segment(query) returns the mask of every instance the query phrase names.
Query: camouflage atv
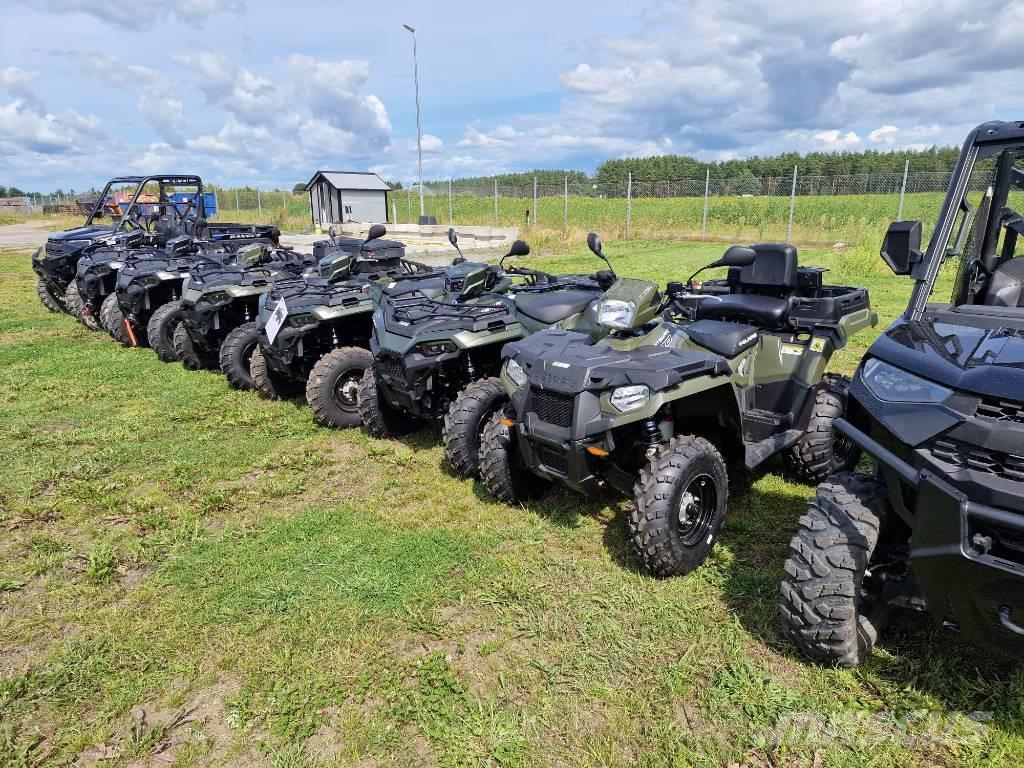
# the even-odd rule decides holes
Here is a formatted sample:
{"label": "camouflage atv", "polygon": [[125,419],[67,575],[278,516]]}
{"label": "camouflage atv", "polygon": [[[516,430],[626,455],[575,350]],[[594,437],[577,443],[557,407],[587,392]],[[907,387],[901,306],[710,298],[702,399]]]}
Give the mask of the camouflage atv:
{"label": "camouflage atv", "polygon": [[253,384],[249,364],[258,342],[256,325],[259,297],[269,291],[274,281],[301,274],[315,265],[313,256],[271,246],[264,243],[255,243],[239,248],[238,263],[203,266],[193,270],[183,283],[180,303],[181,323],[175,328],[173,337],[176,354],[186,368],[195,370],[221,367],[232,387],[252,390]]}
{"label": "camouflage atv", "polygon": [[268,399],[296,397],[305,394],[319,424],[330,427],[350,426],[351,420],[358,424],[354,390],[365,368],[370,364],[369,341],[373,304],[369,296],[369,283],[381,279],[396,280],[428,271],[427,266],[405,260],[403,243],[380,239],[387,233],[384,225],[373,225],[366,239],[339,238],[332,231],[330,239],[314,243],[314,255],[319,265],[319,273],[276,281],[269,292],[260,297],[257,327],[259,343],[250,364],[255,389]]}
{"label": "camouflage atv", "polygon": [[492,382],[500,366],[500,350],[504,344],[552,326],[577,328],[583,333],[602,334],[593,311],[594,302],[616,278],[611,270],[592,275],[552,275],[532,269],[504,268],[504,259],[530,253],[527,244],[518,240],[497,266],[463,262],[446,270],[444,293],[431,298],[414,284],[392,290],[373,288],[380,307],[374,314],[374,332],[370,342],[375,364],[363,377],[359,391],[359,409],[366,427],[376,436],[390,436],[409,431],[426,419],[445,417],[443,431],[447,454],[457,474],[467,477],[476,472],[480,424],[499,391],[479,384],[467,398],[459,395],[477,381]]}
{"label": "camouflage atv", "polygon": [[710,267],[729,266],[728,279],[671,284],[664,298],[652,283],[610,290],[597,311],[598,321],[614,331],[596,344],[586,335],[560,330],[547,331],[505,346],[501,380],[511,401],[484,428],[480,458],[481,474],[488,492],[509,504],[532,497],[556,481],[594,497],[605,484],[633,497],[629,524],[631,542],[645,568],[659,577],[688,573],[704,562],[714,544],[725,514],[728,496],[727,459],[754,470],[781,453],[789,470],[801,480],[814,483],[833,471],[855,466],[859,452],[832,429],[845,410],[846,378],[825,374],[828,359],[856,332],[877,322],[865,289],[822,285],[822,270],[798,267],[796,249],[790,245],[760,244],[750,248],[732,247]]}

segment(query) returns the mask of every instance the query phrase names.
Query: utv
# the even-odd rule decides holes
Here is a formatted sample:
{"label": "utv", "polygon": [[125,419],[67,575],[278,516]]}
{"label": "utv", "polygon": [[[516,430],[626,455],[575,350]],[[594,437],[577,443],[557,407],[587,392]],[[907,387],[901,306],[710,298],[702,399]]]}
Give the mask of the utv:
{"label": "utv", "polygon": [[483,484],[496,497],[511,504],[541,492],[554,480],[593,497],[605,483],[634,498],[628,525],[631,541],[644,567],[658,577],[689,573],[707,559],[726,513],[728,490],[726,460],[754,470],[779,453],[799,479],[817,480],[835,469],[853,467],[858,455],[847,442],[835,439],[832,424],[843,412],[847,382],[824,372],[830,357],[854,333],[877,322],[865,289],[822,285],[822,270],[799,267],[794,246],[768,243],[727,249],[723,258],[705,268],[729,266],[727,279],[671,284],[664,299],[652,283],[610,291],[597,309],[597,320],[612,332],[596,344],[581,334],[553,329],[506,346],[501,378],[511,402],[484,427],[480,459]]}
{"label": "utv", "polygon": [[[895,222],[889,227],[880,255],[897,275],[910,275],[915,281],[907,311],[871,346],[852,380],[847,418],[836,421],[836,429],[874,460],[873,474],[837,473],[820,486],[793,540],[782,587],[781,622],[792,641],[814,659],[843,666],[857,665],[870,653],[893,606],[929,613],[936,624],[992,651],[1024,656],[1024,240],[1024,217],[1013,207],[1024,202],[1024,123],[991,122],[977,127],[966,139],[927,250],[921,251],[921,221]],[[938,283],[954,270],[942,268],[949,257],[959,259],[950,302],[929,303]]]}
{"label": "utv", "polygon": [[[506,258],[529,254],[528,244],[517,240],[497,266],[462,262],[446,270],[444,292],[431,297],[414,281],[405,281],[392,290],[374,286],[371,290],[380,305],[373,316],[374,330],[370,342],[375,361],[360,383],[357,401],[364,425],[375,436],[393,436],[413,430],[424,420],[447,415],[461,392],[474,381],[495,376],[500,366],[500,350],[504,344],[550,326],[575,327],[586,333],[600,333],[591,305],[616,278],[610,270],[591,275],[551,275],[535,270],[503,266]],[[448,455],[459,454],[452,467],[463,477],[475,473],[479,431],[459,425],[460,449],[449,448]],[[454,439],[448,435],[455,422],[450,418],[445,421],[446,445]],[[523,279],[514,285],[512,276]]]}
{"label": "utv", "polygon": [[204,266],[192,271],[183,284],[180,303],[181,323],[175,328],[173,337],[176,354],[187,369],[203,369],[220,367],[234,388],[253,389],[249,362],[258,342],[256,323],[260,295],[267,292],[274,281],[301,274],[314,265],[313,256],[270,246],[265,243],[254,243],[238,249],[238,263]]}
{"label": "utv", "polygon": [[[202,190],[202,181],[198,176],[156,175],[113,178],[106,184],[82,227],[51,234],[45,247],[37,250],[32,257],[32,267],[39,277],[37,291],[43,304],[52,311],[68,311],[77,315],[81,308],[74,285],[78,259],[100,245],[116,246],[118,234],[140,232],[143,239],[135,244],[162,246],[172,237],[185,233],[210,241],[248,241],[263,239],[278,243],[280,233],[277,227],[234,224],[209,224],[206,220],[206,198]],[[128,196],[127,202],[117,202],[117,196]],[[110,224],[98,224],[105,217],[109,218]],[[64,296],[70,290],[72,295]]]}
{"label": "utv", "polygon": [[271,399],[296,397],[305,394],[319,424],[330,427],[358,426],[358,412],[355,407],[355,390],[364,370],[373,361],[368,350],[373,305],[369,295],[369,283],[380,279],[397,280],[429,270],[425,265],[405,260],[403,243],[381,239],[387,232],[382,224],[370,228],[367,239],[339,238],[331,231],[329,239],[314,244],[314,255],[319,265],[319,273],[276,281],[260,299],[257,326],[259,344],[250,363],[255,388],[263,396]]}

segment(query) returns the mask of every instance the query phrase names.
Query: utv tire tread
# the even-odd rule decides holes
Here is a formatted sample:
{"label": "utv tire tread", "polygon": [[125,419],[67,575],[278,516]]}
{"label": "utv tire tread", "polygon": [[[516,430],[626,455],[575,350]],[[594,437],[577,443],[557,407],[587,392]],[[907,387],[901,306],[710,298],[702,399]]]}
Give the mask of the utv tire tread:
{"label": "utv tire tread", "polygon": [[306,384],[293,380],[287,379],[269,369],[265,356],[261,349],[258,345],[250,361],[250,370],[255,391],[262,397],[269,400],[290,400],[304,395],[306,391]]}
{"label": "utv tire tread", "polygon": [[100,329],[99,321],[91,312],[87,314],[84,311],[84,305],[80,295],[76,281],[72,280],[69,284],[65,292],[64,300],[70,314],[77,318],[84,326],[90,330],[96,331]]}
{"label": "utv tire tread", "polygon": [[442,440],[447,460],[457,476],[461,478],[469,478],[478,474],[481,445],[481,429],[507,397],[504,386],[498,377],[490,377],[475,381],[465,388],[453,402],[444,418],[442,429]]}
{"label": "utv tire tread", "polygon": [[486,489],[495,499],[510,505],[516,505],[528,500],[540,497],[552,485],[549,481],[535,474],[528,469],[517,465],[514,439],[509,428],[501,419],[514,420],[515,414],[511,403],[506,402],[486,423],[481,436],[479,458],[479,468],[481,479]]}
{"label": "utv tire tread", "polygon": [[176,300],[161,305],[153,312],[147,325],[147,338],[152,348],[163,362],[177,362],[179,358],[174,343],[174,334],[177,327],[181,322],[181,314],[180,301]]}
{"label": "utv tire tread", "polygon": [[[316,422],[322,426],[338,429],[358,427],[363,421],[360,393],[365,372],[373,366],[373,356],[369,350],[359,347],[342,347],[330,351],[315,364],[307,380],[306,387],[306,400],[313,412]],[[335,385],[342,375],[360,367],[364,373],[360,376],[355,407],[352,411],[340,407],[334,400]]]}
{"label": "utv tire tread", "polygon": [[[689,435],[679,435],[666,444],[641,472],[633,493],[634,502],[631,506],[629,519],[630,539],[636,553],[645,569],[658,579],[689,573],[705,561],[721,528],[728,502],[728,477],[726,465],[718,449],[705,438]],[[675,500],[677,491],[676,482],[694,463],[709,462],[708,473],[716,483],[716,499],[720,499],[711,526],[710,542],[706,540],[701,547],[689,547],[677,540],[675,522],[678,513]]]}
{"label": "utv tire tread", "polygon": [[104,327],[113,339],[124,346],[129,347],[133,346],[125,325],[125,319],[118,303],[116,294],[111,293],[105,298],[100,313]]}
{"label": "utv tire tread", "polygon": [[219,355],[219,366],[232,388],[244,391],[249,391],[254,389],[250,366],[252,351],[258,348],[258,331],[254,322],[247,322],[237,327],[228,334],[220,346]]}
{"label": "utv tire tread", "polygon": [[37,294],[40,300],[46,309],[53,313],[67,313],[68,309],[52,291],[46,281],[41,278],[37,280]]}
{"label": "utv tire tread", "polygon": [[187,370],[206,370],[214,368],[217,363],[197,350],[190,336],[184,323],[179,323],[175,329],[173,338],[175,350],[178,359]]}
{"label": "utv tire tread", "polygon": [[802,483],[813,485],[822,482],[833,473],[853,471],[860,456],[859,450],[853,449],[847,460],[841,465],[836,464],[833,451],[835,441],[834,420],[844,416],[848,397],[849,378],[838,374],[827,374],[815,393],[815,400],[807,427],[800,439],[783,454],[785,466],[791,476]]}
{"label": "utv tire tread", "polygon": [[358,408],[364,428],[372,435],[379,438],[402,436],[415,430],[420,425],[420,420],[407,413],[396,410],[380,399],[375,372],[372,365],[366,369],[359,385],[358,396]]}
{"label": "utv tire tread", "polygon": [[885,485],[874,478],[854,473],[840,473],[832,476],[819,486],[800,522],[799,530],[790,543],[790,554],[785,563],[786,578],[781,583],[781,621],[786,636],[811,659],[843,667],[854,667],[869,655],[877,638],[885,611],[869,616],[862,611],[861,584],[876,545],[887,505]]}

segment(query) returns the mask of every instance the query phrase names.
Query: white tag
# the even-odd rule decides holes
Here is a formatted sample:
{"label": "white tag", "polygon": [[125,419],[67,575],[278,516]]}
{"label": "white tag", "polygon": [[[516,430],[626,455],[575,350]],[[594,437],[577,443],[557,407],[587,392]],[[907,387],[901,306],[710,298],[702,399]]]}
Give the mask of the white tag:
{"label": "white tag", "polygon": [[288,312],[285,301],[283,297],[277,304],[275,308],[267,322],[265,329],[269,342],[273,343],[277,335],[284,323]]}
{"label": "white tag", "polygon": [[787,355],[802,355],[804,351],[804,347],[800,345],[783,344],[781,347],[781,353]]}
{"label": "white tag", "polygon": [[569,364],[559,361],[554,361],[550,364],[554,367],[563,368],[570,368]]}

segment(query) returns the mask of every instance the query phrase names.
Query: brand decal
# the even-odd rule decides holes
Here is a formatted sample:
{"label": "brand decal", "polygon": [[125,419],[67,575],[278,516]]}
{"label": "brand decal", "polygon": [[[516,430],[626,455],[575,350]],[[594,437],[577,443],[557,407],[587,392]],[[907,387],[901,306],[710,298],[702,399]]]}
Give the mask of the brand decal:
{"label": "brand decal", "polygon": [[663,334],[654,344],[654,346],[661,347],[670,347],[672,343],[673,334],[669,331],[666,330]]}
{"label": "brand decal", "polygon": [[559,361],[554,361],[550,364],[554,367],[563,368],[569,368],[570,366],[569,364]]}
{"label": "brand decal", "polygon": [[798,356],[803,354],[805,348],[801,345],[789,344],[783,344],[781,347],[781,353],[785,355],[794,355]]}

